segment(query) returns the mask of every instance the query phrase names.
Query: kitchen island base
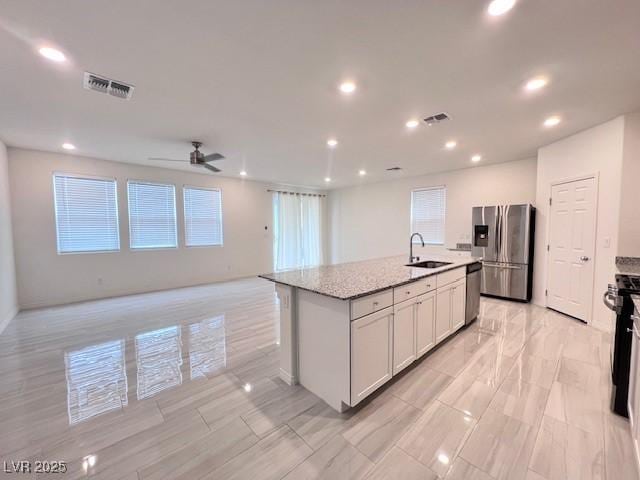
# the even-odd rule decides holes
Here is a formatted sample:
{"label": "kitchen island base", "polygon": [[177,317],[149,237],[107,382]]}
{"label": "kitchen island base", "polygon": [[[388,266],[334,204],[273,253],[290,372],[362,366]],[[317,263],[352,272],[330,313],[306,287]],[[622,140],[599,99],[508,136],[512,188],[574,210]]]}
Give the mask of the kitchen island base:
{"label": "kitchen island base", "polygon": [[341,299],[289,285],[277,284],[276,289],[280,303],[280,359],[282,380],[291,385],[298,383],[322,399],[336,411],[342,412],[356,405],[440,343],[465,325],[466,267],[459,267],[441,273],[421,278],[405,284],[351,299]]}

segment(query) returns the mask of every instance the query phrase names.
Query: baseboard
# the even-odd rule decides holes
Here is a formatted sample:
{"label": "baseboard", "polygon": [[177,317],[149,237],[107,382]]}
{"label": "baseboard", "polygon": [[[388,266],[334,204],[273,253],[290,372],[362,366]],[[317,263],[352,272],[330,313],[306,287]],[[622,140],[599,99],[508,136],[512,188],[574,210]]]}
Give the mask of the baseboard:
{"label": "baseboard", "polygon": [[11,310],[6,314],[5,314],[3,318],[0,318],[0,333],[1,335],[7,326],[8,326],[12,319],[16,316],[19,311],[18,307],[15,307]]}
{"label": "baseboard", "polygon": [[287,372],[281,368],[280,371],[280,378],[287,384],[291,386],[295,385],[298,383],[296,378],[291,375]]}

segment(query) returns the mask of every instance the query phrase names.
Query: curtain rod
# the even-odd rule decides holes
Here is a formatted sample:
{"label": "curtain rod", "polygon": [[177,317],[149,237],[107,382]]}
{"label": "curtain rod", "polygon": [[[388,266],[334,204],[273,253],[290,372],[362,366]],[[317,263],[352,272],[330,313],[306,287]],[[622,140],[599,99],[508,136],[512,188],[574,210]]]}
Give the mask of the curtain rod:
{"label": "curtain rod", "polygon": [[309,193],[295,192],[288,191],[276,190],[269,189],[266,191],[273,193],[278,193],[294,195],[309,196],[326,197],[326,195],[322,194]]}

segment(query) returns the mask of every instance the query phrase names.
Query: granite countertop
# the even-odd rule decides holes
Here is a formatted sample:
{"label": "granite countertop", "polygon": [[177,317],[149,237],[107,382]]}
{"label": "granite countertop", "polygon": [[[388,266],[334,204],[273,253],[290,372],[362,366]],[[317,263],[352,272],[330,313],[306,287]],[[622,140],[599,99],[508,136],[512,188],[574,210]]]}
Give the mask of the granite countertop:
{"label": "granite countertop", "polygon": [[450,265],[432,269],[406,266],[407,256],[397,256],[371,260],[284,271],[260,275],[261,278],[343,300],[349,300],[408,283],[414,280],[426,277],[480,261],[480,258],[468,256],[456,256],[430,255],[420,260],[427,260],[451,262]]}

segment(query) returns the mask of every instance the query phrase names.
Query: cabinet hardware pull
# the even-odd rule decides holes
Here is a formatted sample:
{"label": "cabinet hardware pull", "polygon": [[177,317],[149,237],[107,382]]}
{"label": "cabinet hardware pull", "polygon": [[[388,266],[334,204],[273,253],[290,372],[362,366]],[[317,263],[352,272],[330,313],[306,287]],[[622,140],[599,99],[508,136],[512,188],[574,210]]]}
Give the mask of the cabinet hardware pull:
{"label": "cabinet hardware pull", "polygon": [[379,302],[375,301],[373,302],[373,306],[378,306]]}

